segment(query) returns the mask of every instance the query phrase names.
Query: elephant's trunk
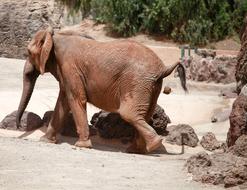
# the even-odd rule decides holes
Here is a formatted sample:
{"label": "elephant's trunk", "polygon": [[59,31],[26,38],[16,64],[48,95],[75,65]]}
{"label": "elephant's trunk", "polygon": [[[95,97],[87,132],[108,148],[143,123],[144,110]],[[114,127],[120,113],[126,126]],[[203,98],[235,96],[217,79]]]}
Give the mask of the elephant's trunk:
{"label": "elephant's trunk", "polygon": [[31,97],[35,84],[36,80],[39,75],[39,73],[29,61],[30,60],[27,60],[24,67],[23,78],[23,90],[22,95],[17,112],[16,119],[16,124],[18,129],[20,126],[21,116],[22,118],[23,113],[25,110]]}

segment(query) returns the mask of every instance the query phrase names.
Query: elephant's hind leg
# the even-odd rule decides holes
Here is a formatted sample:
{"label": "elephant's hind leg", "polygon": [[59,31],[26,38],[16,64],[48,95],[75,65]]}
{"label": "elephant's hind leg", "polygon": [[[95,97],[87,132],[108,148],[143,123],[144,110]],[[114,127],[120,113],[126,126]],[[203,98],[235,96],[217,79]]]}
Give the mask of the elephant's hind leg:
{"label": "elephant's hind leg", "polygon": [[157,101],[158,96],[161,88],[161,84],[159,84],[159,85],[149,88],[153,90],[150,92],[146,90],[142,91],[142,89],[137,90],[138,94],[137,92],[134,96],[126,96],[121,104],[119,111],[119,113],[123,119],[133,125],[138,132],[139,134],[135,141],[128,150],[130,152],[134,150],[134,149],[139,150],[139,153],[143,153],[150,152],[158,148],[162,145],[162,137],[158,135],[154,129],[146,122],[149,121],[152,114]]}
{"label": "elephant's hind leg", "polygon": [[[139,135],[135,140],[136,147],[134,147],[141,152],[139,153],[148,153],[153,151],[160,147],[162,144],[162,137],[158,135],[155,131],[144,119],[139,119],[141,120],[135,120],[132,125],[136,128],[139,134]],[[131,147],[129,147],[128,151],[131,151],[131,148],[134,148],[132,145]]]}

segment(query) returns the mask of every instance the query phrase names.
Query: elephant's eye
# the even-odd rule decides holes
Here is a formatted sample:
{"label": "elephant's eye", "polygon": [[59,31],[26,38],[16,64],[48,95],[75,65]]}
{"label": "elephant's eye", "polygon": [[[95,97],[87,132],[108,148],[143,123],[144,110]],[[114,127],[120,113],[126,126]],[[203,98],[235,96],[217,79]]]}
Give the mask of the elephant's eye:
{"label": "elephant's eye", "polygon": [[28,55],[31,55],[31,52],[28,48]]}

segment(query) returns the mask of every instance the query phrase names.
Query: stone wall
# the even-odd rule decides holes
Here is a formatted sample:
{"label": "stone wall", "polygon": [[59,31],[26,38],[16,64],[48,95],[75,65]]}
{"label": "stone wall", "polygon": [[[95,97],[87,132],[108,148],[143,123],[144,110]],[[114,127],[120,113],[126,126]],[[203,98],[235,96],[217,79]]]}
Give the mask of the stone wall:
{"label": "stone wall", "polygon": [[[54,0],[5,0],[0,2],[0,57],[21,58],[25,58],[26,52],[26,47],[28,42],[36,31],[42,28],[45,28],[50,25],[55,28],[59,28],[66,24],[74,24],[75,19],[68,18],[68,10],[60,1]],[[80,20],[81,16],[77,21]]]}

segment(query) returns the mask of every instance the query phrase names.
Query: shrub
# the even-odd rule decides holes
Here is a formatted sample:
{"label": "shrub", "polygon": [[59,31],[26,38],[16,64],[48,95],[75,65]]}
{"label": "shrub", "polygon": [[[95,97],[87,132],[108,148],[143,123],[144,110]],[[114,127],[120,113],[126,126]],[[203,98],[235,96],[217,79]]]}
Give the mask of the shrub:
{"label": "shrub", "polygon": [[247,0],[163,0],[70,0],[61,0],[74,5],[74,10],[82,10],[86,13],[90,12],[90,13],[96,21],[106,23],[111,31],[125,37],[133,35],[140,31],[151,33],[156,33],[165,35],[179,42],[186,42],[195,45],[203,45],[211,41],[215,41],[220,40],[232,34],[234,31],[239,32],[242,25],[244,16],[247,11]]}

